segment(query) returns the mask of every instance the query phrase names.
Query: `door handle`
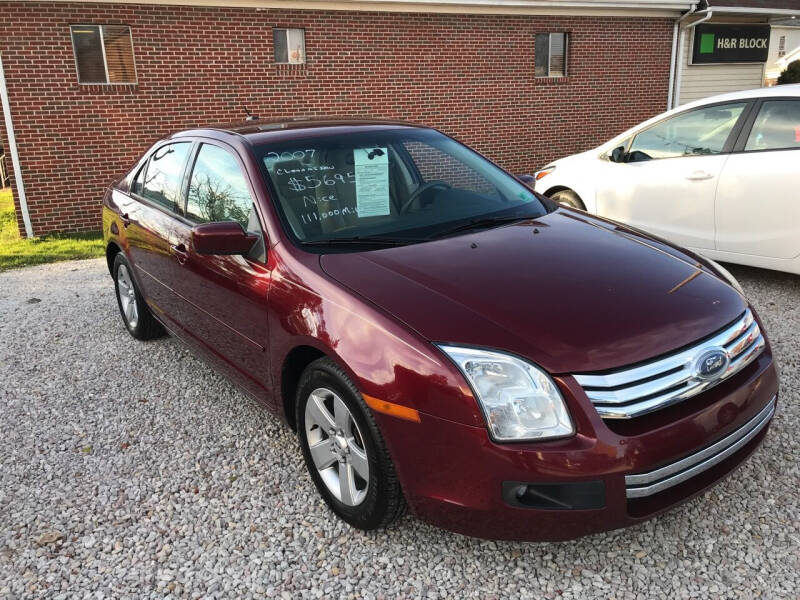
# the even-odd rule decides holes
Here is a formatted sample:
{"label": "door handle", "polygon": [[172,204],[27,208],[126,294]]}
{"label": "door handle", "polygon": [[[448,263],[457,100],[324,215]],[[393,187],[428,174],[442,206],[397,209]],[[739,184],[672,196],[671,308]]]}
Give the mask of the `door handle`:
{"label": "door handle", "polygon": [[120,219],[124,227],[126,228],[131,224],[131,220],[128,213],[125,213],[120,215]]}
{"label": "door handle", "polygon": [[188,253],[184,244],[182,243],[176,245],[171,245],[170,248],[171,253],[176,257],[178,262],[182,265],[185,264],[188,259]]}
{"label": "door handle", "polygon": [[710,179],[714,177],[714,175],[705,171],[697,170],[686,176],[686,179],[692,181],[697,181]]}

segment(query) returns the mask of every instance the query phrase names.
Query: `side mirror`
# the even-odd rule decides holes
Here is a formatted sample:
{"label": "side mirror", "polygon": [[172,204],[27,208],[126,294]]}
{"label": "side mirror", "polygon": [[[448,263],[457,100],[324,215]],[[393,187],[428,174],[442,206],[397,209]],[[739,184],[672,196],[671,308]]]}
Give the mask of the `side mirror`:
{"label": "side mirror", "polygon": [[525,185],[533,189],[536,181],[534,176],[527,174],[516,175],[516,177],[519,181]]}
{"label": "side mirror", "polygon": [[613,149],[610,155],[610,159],[612,162],[619,163],[625,162],[626,155],[624,146],[620,146]]}
{"label": "side mirror", "polygon": [[242,255],[247,254],[258,240],[258,236],[246,233],[238,222],[225,221],[201,224],[196,226],[192,229],[192,243],[196,253],[209,255]]}

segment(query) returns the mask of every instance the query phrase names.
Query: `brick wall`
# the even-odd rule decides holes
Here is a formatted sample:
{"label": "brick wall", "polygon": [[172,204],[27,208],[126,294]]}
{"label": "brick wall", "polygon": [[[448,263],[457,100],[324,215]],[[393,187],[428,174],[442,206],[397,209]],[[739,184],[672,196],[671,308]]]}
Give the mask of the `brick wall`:
{"label": "brick wall", "polygon": [[[670,19],[448,15],[268,10],[127,5],[0,2],[0,9],[7,23],[0,40],[34,233],[99,229],[101,196],[105,187],[144,151],[151,142],[172,130],[223,121],[242,120],[244,105],[261,117],[340,115],[398,118],[431,125],[460,138],[513,172],[528,172],[550,160],[594,145],[666,108],[672,24]],[[132,29],[139,84],[134,86],[87,86],[77,84],[69,24],[128,24]],[[562,80],[534,79],[534,34],[549,31],[569,31],[569,77]],[[308,65],[299,68],[272,64],[272,32],[273,26],[305,28]]]}

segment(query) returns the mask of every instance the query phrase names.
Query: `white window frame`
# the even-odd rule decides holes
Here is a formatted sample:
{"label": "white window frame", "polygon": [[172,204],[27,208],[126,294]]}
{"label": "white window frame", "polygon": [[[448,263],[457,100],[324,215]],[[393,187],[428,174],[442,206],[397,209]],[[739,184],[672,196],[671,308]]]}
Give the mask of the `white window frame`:
{"label": "white window frame", "polygon": [[[132,31],[130,26],[122,24],[107,24],[108,26],[119,27],[126,27],[128,32],[131,43],[131,53],[133,62],[134,74],[134,80],[130,82],[110,82],[105,46],[104,33],[103,31],[104,25],[92,23],[86,24],[70,24],[69,28],[70,36],[70,40],[73,50],[73,56],[75,65],[76,75],[79,85],[110,85],[115,86],[134,85],[138,85],[138,71],[133,43]],[[78,27],[99,27],[99,32],[101,49],[106,82],[82,82],[80,74],[76,50],[72,30]]]}
{"label": "white window frame", "polygon": [[[287,62],[278,62],[276,59],[276,54],[274,46],[273,49],[273,63],[277,65],[303,65],[307,64],[307,55],[305,37],[305,29],[300,27],[273,27],[273,47],[275,32],[283,32],[286,40],[287,56]],[[301,32],[302,42],[302,60],[298,62],[293,62],[290,60],[291,54],[291,49],[289,43],[289,31],[297,31]]]}

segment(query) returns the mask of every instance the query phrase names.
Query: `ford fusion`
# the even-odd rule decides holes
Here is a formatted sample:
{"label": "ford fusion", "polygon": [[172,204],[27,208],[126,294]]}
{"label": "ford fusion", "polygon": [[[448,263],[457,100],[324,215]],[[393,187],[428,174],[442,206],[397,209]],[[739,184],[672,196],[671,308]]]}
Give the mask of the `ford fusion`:
{"label": "ford fusion", "polygon": [[124,326],[141,341],[172,333],[256,401],[283,418],[298,436],[310,477],[332,512],[357,529],[386,527],[408,507],[420,518],[456,532],[495,539],[556,540],[632,525],[670,508],[713,485],[737,467],[762,442],[776,408],[778,380],[763,325],[731,275],[716,263],[620,224],[553,203],[469,148],[433,129],[398,123],[286,120],[180,132],[158,142],[105,194],[103,216],[108,261]]}

